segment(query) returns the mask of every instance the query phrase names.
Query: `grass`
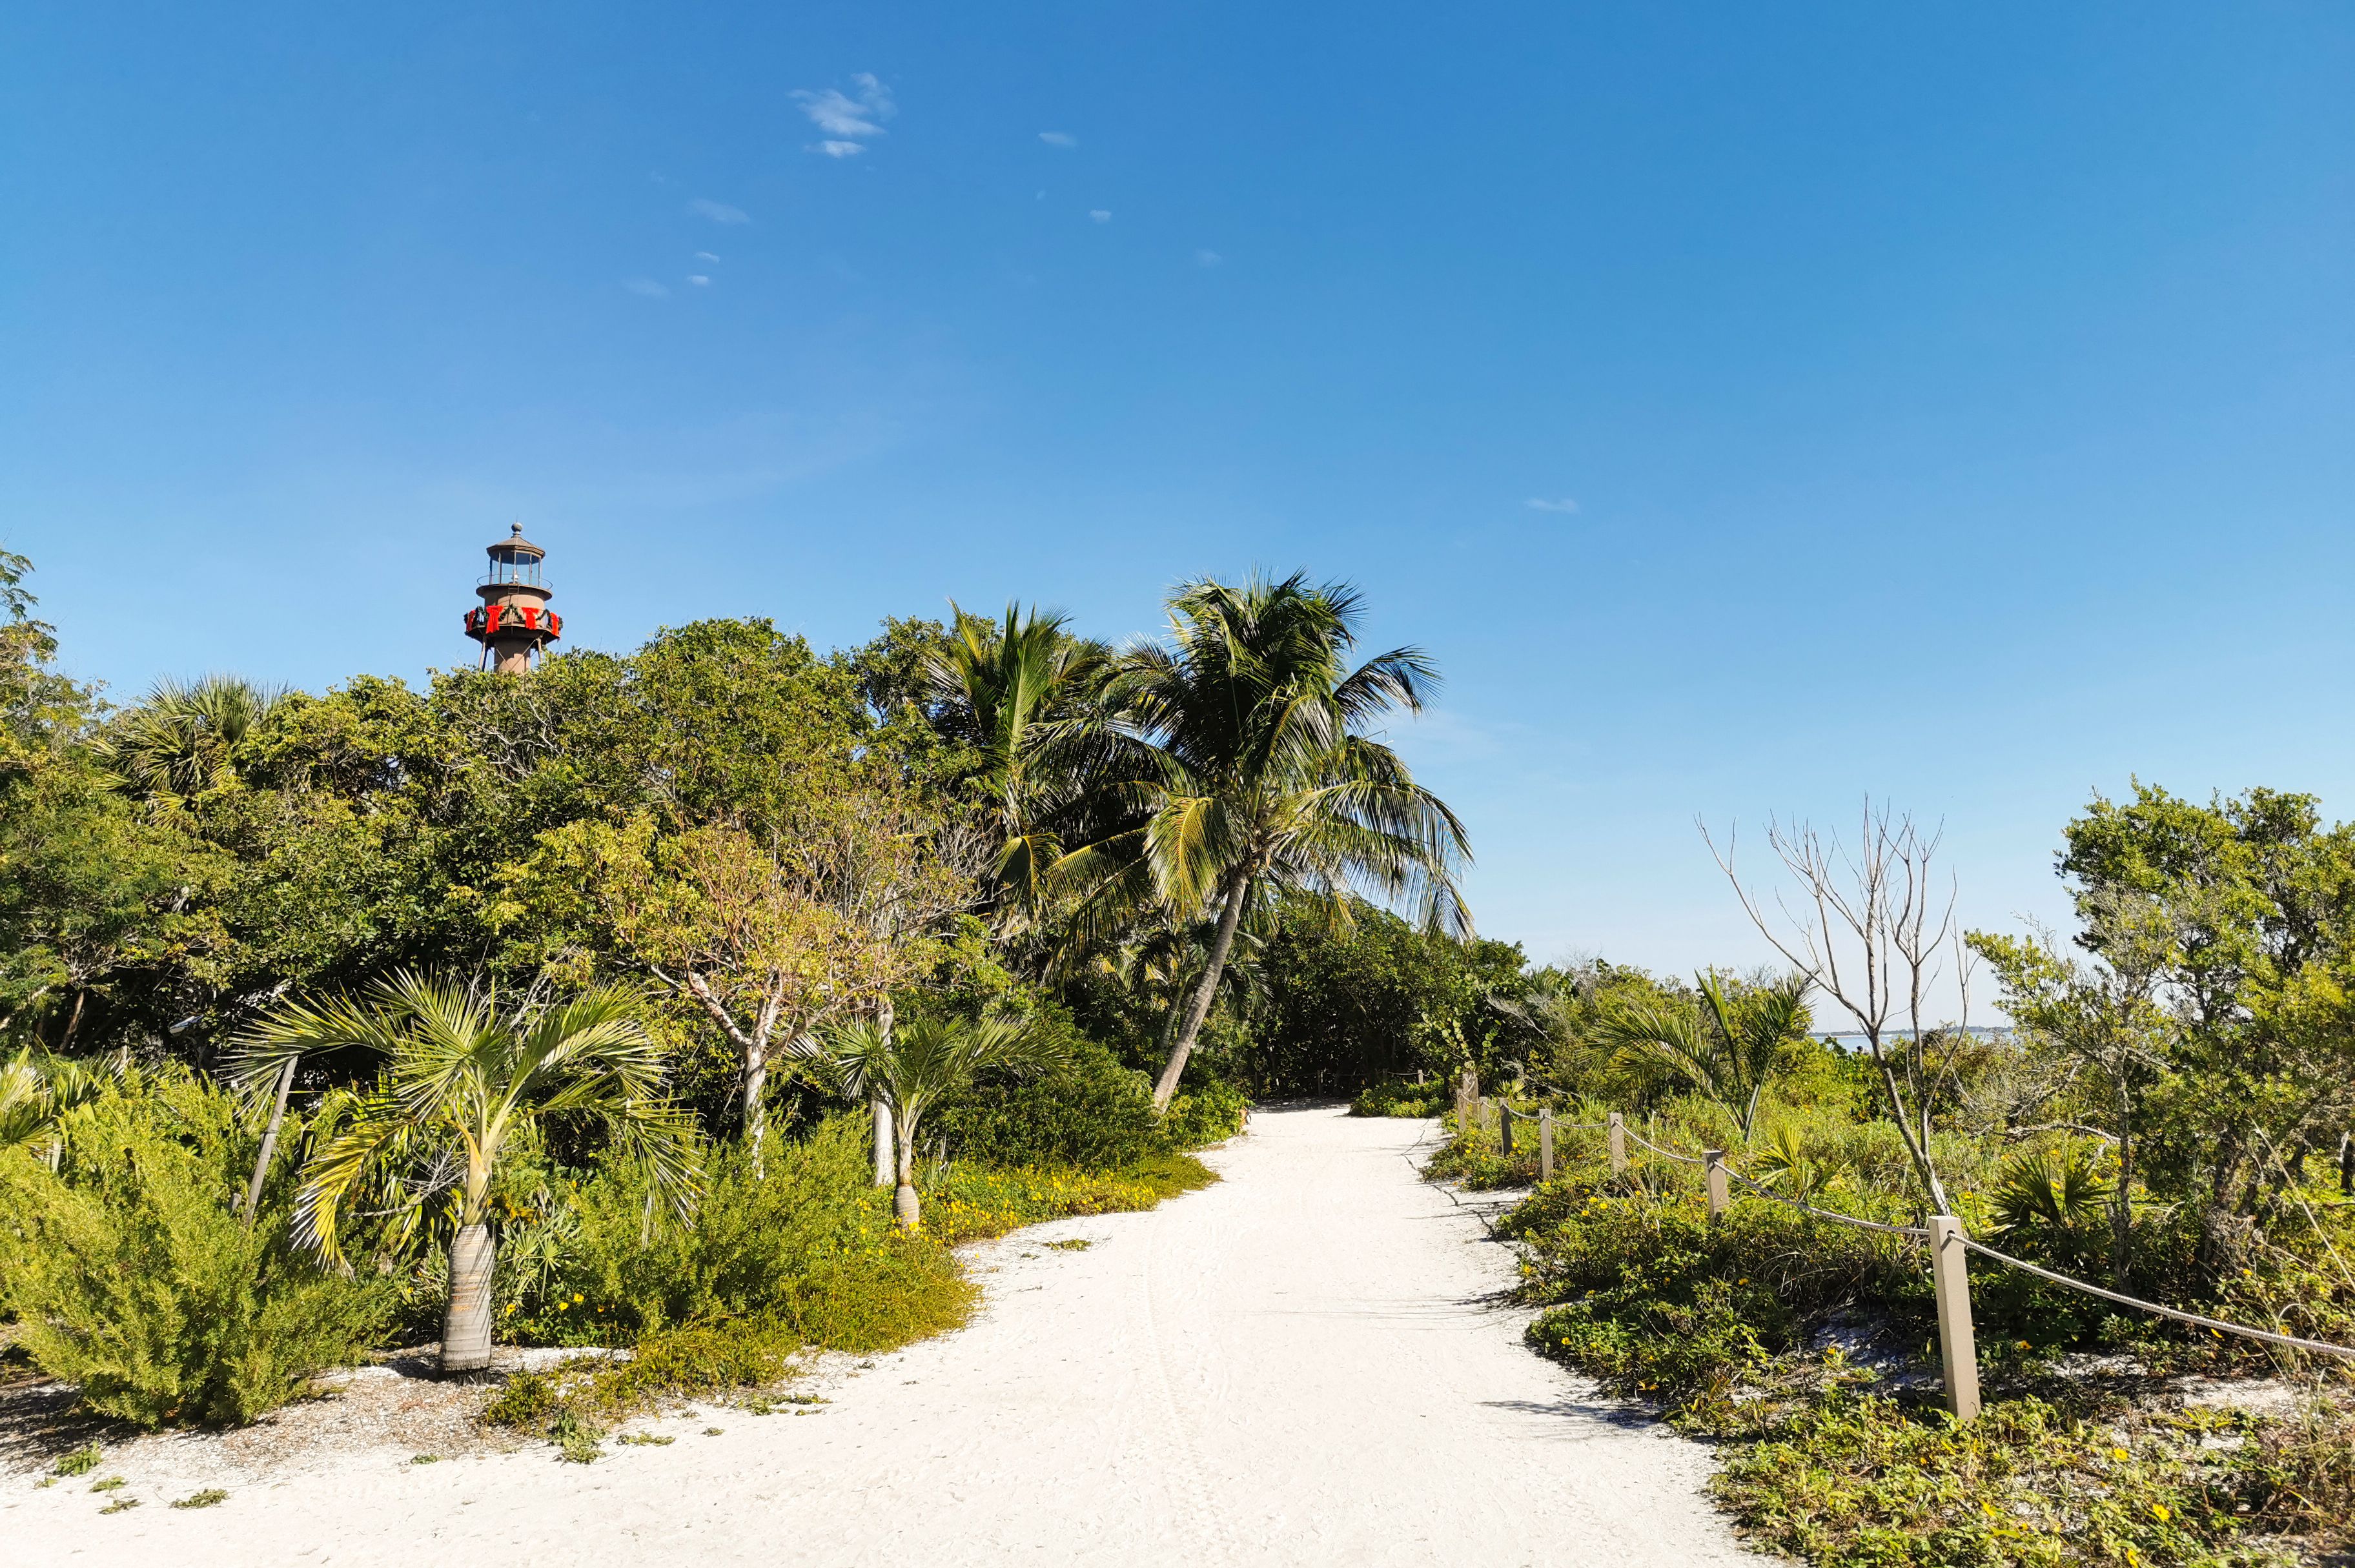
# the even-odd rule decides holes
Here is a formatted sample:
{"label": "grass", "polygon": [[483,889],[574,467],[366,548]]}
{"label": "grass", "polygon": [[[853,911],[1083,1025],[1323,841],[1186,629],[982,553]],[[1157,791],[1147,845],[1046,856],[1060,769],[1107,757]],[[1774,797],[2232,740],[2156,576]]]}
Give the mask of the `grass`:
{"label": "grass", "polygon": [[102,1450],[97,1444],[91,1444],[60,1456],[53,1466],[53,1474],[59,1477],[70,1477],[84,1474],[97,1467],[102,1457]]}
{"label": "grass", "polygon": [[214,1507],[226,1500],[229,1494],[224,1488],[213,1488],[199,1490],[186,1498],[172,1501],[169,1506],[176,1509],[192,1509]]}
{"label": "grass", "polygon": [[1153,1156],[1121,1171],[1094,1173],[1047,1168],[996,1168],[951,1162],[930,1182],[922,1210],[925,1232],[948,1246],[996,1237],[1030,1224],[1059,1218],[1150,1210],[1166,1199],[1207,1187],[1218,1179],[1214,1172],[1189,1154]]}
{"label": "grass", "polygon": [[142,1500],[134,1497],[123,1497],[113,1500],[98,1511],[102,1515],[109,1515],[137,1508]]}
{"label": "grass", "polygon": [[2120,1564],[2188,1568],[2298,1563],[2341,1551],[2355,1539],[2355,1411],[2326,1399],[2290,1422],[2213,1410],[2151,1411],[2120,1398],[2070,1391],[2055,1400],[2028,1394],[1991,1402],[1977,1423],[1957,1428],[1942,1412],[1908,1406],[1835,1380],[1829,1390],[1733,1453],[1713,1488],[1748,1533],[1765,1546],[1816,1563],[1845,1565]]}

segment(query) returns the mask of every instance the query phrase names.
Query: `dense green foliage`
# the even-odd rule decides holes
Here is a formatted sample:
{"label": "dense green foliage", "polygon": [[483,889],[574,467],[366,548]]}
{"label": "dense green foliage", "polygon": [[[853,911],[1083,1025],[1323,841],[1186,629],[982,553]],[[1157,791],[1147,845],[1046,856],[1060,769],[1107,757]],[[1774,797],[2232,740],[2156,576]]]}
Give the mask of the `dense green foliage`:
{"label": "dense green foliage", "polygon": [[323,1271],[289,1241],[290,1184],[282,1179],[269,1188],[252,1226],[230,1211],[258,1143],[231,1100],[182,1071],[168,1070],[114,1082],[66,1121],[56,1171],[35,1160],[0,1158],[0,1298],[19,1319],[18,1342],[50,1374],[79,1385],[88,1408],[144,1424],[243,1423],[294,1396],[318,1370],[348,1363],[380,1336],[395,1311],[393,1281]]}
{"label": "dense green foliage", "polygon": [[[98,1409],[147,1423],[243,1421],[388,1337],[431,1338],[486,1278],[498,1336],[510,1341],[695,1348],[761,1336],[856,1349],[900,1343],[960,1321],[971,1294],[944,1245],[1047,1217],[1143,1207],[1210,1179],[1181,1151],[1233,1135],[1246,1112],[1240,1059],[1205,1056],[1157,1114],[1145,1071],[1163,1065],[1188,973],[1123,955],[1200,952],[1209,914],[1178,892],[1105,901],[1045,874],[1055,857],[1117,879],[1135,868],[1135,758],[1101,739],[1137,720],[1105,677],[1135,663],[1010,610],[1005,623],[891,621],[868,645],[827,656],[756,619],[667,628],[634,653],[568,652],[520,677],[444,671],[421,688],[363,675],[323,694],[272,691],[229,677],[164,683],[122,709],[58,674],[18,558],[0,556],[0,1181],[9,1199],[0,1281],[21,1348]],[[902,1170],[942,1213],[937,1235],[888,1236],[890,1195],[871,1187],[863,1100],[871,1091],[940,1108],[903,1119]],[[871,1040],[866,1067],[915,1062],[935,1042],[1051,1038],[1039,1052],[984,1052],[934,1083],[857,1071],[807,1043]],[[1229,985],[1209,1035],[1241,1038],[1251,997]],[[1001,848],[1026,835],[1041,858],[1019,876]],[[256,1216],[238,1212],[250,1178],[264,1195]]]}

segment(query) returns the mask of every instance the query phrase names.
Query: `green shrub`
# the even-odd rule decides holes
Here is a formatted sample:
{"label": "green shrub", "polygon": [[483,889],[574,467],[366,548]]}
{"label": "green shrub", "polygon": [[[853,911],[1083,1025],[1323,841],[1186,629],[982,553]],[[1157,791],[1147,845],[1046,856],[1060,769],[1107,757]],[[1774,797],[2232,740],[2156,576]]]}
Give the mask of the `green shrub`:
{"label": "green shrub", "polygon": [[5,1232],[7,1306],[20,1317],[19,1343],[48,1374],[79,1387],[83,1407],[143,1425],[242,1424],[295,1396],[317,1371],[354,1361],[389,1324],[396,1292],[382,1278],[348,1279],[324,1271],[288,1243],[285,1171],[266,1193],[260,1221],[249,1230],[230,1210],[255,1141],[240,1130],[232,1100],[184,1073],[127,1077],[71,1119],[58,1174],[19,1156],[0,1158],[0,1197],[12,1219]]}
{"label": "green shrub", "polygon": [[947,1245],[996,1236],[1029,1224],[1064,1217],[1149,1210],[1164,1200],[1215,1183],[1217,1175],[1190,1155],[1165,1154],[1149,1157],[1121,1172],[1093,1173],[1051,1168],[1001,1169],[954,1161],[930,1175],[923,1206],[927,1233]]}
{"label": "green shrub", "polygon": [[1391,1080],[1374,1083],[1362,1090],[1352,1102],[1350,1113],[1354,1116],[1424,1118],[1438,1115],[1452,1099],[1452,1091],[1447,1085],[1435,1082],[1418,1083],[1403,1080]]}
{"label": "green shrub", "polygon": [[892,1233],[887,1193],[872,1187],[866,1118],[857,1115],[835,1118],[798,1145],[771,1137],[762,1170],[741,1145],[720,1149],[709,1167],[709,1190],[690,1222],[666,1227],[647,1225],[649,1186],[645,1170],[631,1160],[611,1160],[564,1192],[570,1218],[563,1248],[537,1274],[529,1292],[502,1309],[501,1337],[529,1344],[636,1345],[647,1335],[691,1323],[767,1317],[791,1327],[811,1343],[854,1350],[902,1343],[963,1322],[971,1291],[938,1243]]}
{"label": "green shrub", "polygon": [[1198,1083],[1176,1095],[1161,1125],[1161,1145],[1169,1151],[1185,1152],[1221,1142],[1241,1132],[1251,1103],[1242,1090],[1222,1080],[1209,1079]]}
{"label": "green shrub", "polygon": [[1067,1042],[1073,1054],[1067,1064],[1050,1073],[1023,1080],[993,1077],[942,1105],[925,1124],[958,1159],[1004,1167],[1059,1166],[1080,1169],[1116,1169],[1132,1164],[1167,1147],[1164,1130],[1153,1106],[1151,1083],[1145,1074],[1124,1067],[1104,1047],[1074,1034]]}

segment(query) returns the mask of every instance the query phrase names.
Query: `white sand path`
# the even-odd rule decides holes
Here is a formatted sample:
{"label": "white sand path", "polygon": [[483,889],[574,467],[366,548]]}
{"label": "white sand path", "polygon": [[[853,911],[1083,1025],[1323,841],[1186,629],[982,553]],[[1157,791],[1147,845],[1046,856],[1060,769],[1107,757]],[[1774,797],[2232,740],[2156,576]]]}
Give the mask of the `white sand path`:
{"label": "white sand path", "polygon": [[[589,1467],[557,1463],[544,1445],[412,1467],[406,1452],[336,1453],[253,1479],[216,1508],[176,1513],[161,1505],[211,1476],[176,1468],[171,1445],[151,1439],[108,1456],[146,1506],[109,1517],[73,1482],[41,1491],[13,1477],[0,1498],[0,1557],[11,1565],[511,1564],[1701,1564],[1751,1561],[1700,1493],[1709,1457],[1522,1348],[1519,1315],[1492,1301],[1511,1278],[1511,1260],[1445,1192],[1418,1181],[1410,1162],[1430,1125],[1309,1110],[1261,1114],[1250,1136],[1209,1156],[1226,1179],[1149,1213],[1057,1221],[971,1251],[987,1301],[971,1327],[853,1370],[840,1359],[812,1384],[833,1403],[803,1417],[719,1409],[634,1424],[677,1437],[670,1446],[615,1446]],[[1087,1251],[1051,1251],[1046,1242],[1088,1238]]]}

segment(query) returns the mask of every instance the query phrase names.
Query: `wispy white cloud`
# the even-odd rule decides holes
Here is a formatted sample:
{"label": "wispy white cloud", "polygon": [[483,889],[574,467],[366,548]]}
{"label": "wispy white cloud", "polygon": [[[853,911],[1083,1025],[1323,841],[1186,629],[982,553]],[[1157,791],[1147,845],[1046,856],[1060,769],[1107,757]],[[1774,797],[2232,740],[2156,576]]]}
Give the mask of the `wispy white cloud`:
{"label": "wispy white cloud", "polygon": [[669,289],[661,283],[651,279],[642,277],[626,280],[623,285],[629,292],[648,298],[666,298],[670,293]]}
{"label": "wispy white cloud", "polygon": [[863,150],[862,140],[887,135],[882,123],[896,114],[896,105],[889,90],[871,73],[859,73],[852,76],[853,92],[847,94],[838,89],[798,90],[792,94],[805,114],[826,137],[810,149],[838,159],[854,155]]}
{"label": "wispy white cloud", "polygon": [[1581,508],[1574,499],[1565,497],[1555,499],[1530,497],[1524,503],[1529,509],[1543,512],[1563,515],[1577,514]]}
{"label": "wispy white cloud", "polygon": [[691,285],[701,287],[708,287],[711,281],[708,275],[693,274],[687,277],[686,281]]}
{"label": "wispy white cloud", "polygon": [[717,254],[703,251],[699,251],[694,254],[697,260],[717,263],[720,259]]}
{"label": "wispy white cloud", "polygon": [[1092,209],[1089,214],[1092,220],[1100,224],[1108,223],[1111,219],[1113,215],[1108,209]]}
{"label": "wispy white cloud", "polygon": [[751,221],[749,214],[738,208],[709,198],[697,198],[687,203],[687,209],[690,213],[725,226],[743,225]]}
{"label": "wispy white cloud", "polygon": [[1043,143],[1051,146],[1065,148],[1074,147],[1078,144],[1077,138],[1069,133],[1058,131],[1046,131],[1039,133],[1039,139]]}
{"label": "wispy white cloud", "polygon": [[1222,264],[1224,258],[1220,252],[1207,249],[1198,249],[1194,253],[1194,262],[1199,268],[1214,268]]}

